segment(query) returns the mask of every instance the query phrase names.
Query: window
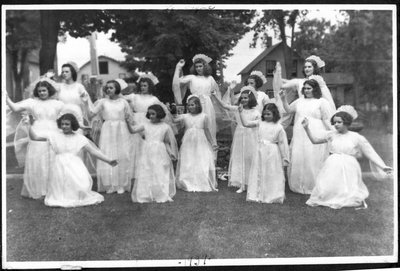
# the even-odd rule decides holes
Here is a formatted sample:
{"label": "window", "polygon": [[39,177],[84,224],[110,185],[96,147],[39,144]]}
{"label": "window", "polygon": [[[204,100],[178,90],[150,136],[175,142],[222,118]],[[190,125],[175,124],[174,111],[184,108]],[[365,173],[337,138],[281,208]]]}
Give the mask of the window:
{"label": "window", "polygon": [[107,61],[99,61],[99,68],[100,74],[109,74],[109,70],[108,63]]}
{"label": "window", "polygon": [[276,65],[276,61],[274,60],[267,60],[266,63],[266,76],[273,76],[273,73]]}
{"label": "window", "polygon": [[297,70],[298,60],[293,60],[292,64],[292,68],[291,77],[292,77],[296,78],[297,76]]}

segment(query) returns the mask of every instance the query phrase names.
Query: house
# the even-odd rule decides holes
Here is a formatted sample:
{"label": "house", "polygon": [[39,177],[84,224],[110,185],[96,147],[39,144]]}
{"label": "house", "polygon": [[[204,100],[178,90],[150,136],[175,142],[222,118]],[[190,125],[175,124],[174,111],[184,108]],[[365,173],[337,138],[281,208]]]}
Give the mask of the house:
{"label": "house", "polygon": [[[282,69],[282,77],[287,79],[284,58],[284,44],[281,42],[267,48],[244,68],[237,74],[241,76],[241,84],[236,85],[236,87],[232,90],[234,91],[238,88],[240,89],[249,76],[251,72],[256,70],[260,71],[264,74],[267,79],[267,83],[260,89],[265,92],[272,98],[273,96],[273,89],[272,85],[273,73],[277,62],[280,62]],[[293,65],[293,69],[290,78],[299,78],[303,77],[302,71],[304,63],[303,58],[296,52],[292,49]]]}
{"label": "house", "polygon": [[[102,81],[103,84],[110,80],[118,78],[122,78],[122,79],[131,77],[132,75],[128,70],[120,65],[120,62],[108,56],[101,55],[98,57],[99,69],[99,75],[97,75],[97,79]],[[88,61],[80,67],[78,74],[78,81],[85,83],[92,76],[91,65],[91,61]]]}
{"label": "house", "polygon": [[[267,48],[244,68],[239,74],[241,77],[241,83],[232,88],[234,92],[238,91],[243,86],[245,81],[249,76],[252,71],[257,70],[263,72],[267,79],[267,83],[260,89],[265,92],[272,98],[273,96],[273,89],[272,85],[273,73],[276,63],[276,62],[280,62],[282,69],[282,78],[303,78],[304,76],[302,72],[305,60],[296,52],[292,50],[293,56],[293,69],[291,75],[287,77],[284,60],[284,46],[281,42]],[[328,87],[337,106],[345,104],[354,104],[355,97],[354,96],[353,87],[354,78],[351,74],[343,73],[324,73],[322,75]]]}

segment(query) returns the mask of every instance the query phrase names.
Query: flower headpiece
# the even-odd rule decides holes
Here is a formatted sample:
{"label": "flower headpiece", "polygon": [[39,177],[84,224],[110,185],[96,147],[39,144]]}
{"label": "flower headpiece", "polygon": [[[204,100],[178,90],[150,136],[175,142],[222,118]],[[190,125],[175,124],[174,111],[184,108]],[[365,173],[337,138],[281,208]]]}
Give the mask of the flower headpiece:
{"label": "flower headpiece", "polygon": [[240,89],[240,93],[241,95],[243,91],[248,90],[252,92],[254,95],[256,99],[257,97],[257,92],[253,87],[248,85],[249,86],[245,86]]}
{"label": "flower headpiece", "polygon": [[309,56],[307,59],[306,57],[306,61],[309,60],[313,60],[317,63],[317,67],[320,68],[324,67],[325,66],[325,62],[323,60],[322,61],[320,57],[313,55]]}
{"label": "flower headpiece", "polygon": [[261,71],[252,71],[250,74],[250,76],[253,75],[257,76],[262,80],[263,84],[267,83],[267,79],[266,78]]}
{"label": "flower headpiece", "polygon": [[128,84],[122,79],[119,78],[114,80],[115,81],[120,85],[120,89],[123,90],[128,87]]}
{"label": "flower headpiece", "polygon": [[59,118],[63,115],[68,114],[72,114],[77,120],[81,127],[82,125],[83,127],[83,120],[82,116],[75,106],[73,106],[65,105],[61,111],[60,112],[57,118]]}
{"label": "flower headpiece", "polygon": [[356,111],[353,106],[349,105],[343,105],[339,107],[336,112],[345,112],[349,114],[350,114],[353,119],[353,120],[357,118],[358,116],[357,112]]}
{"label": "flower headpiece", "polygon": [[151,72],[147,72],[149,73],[145,73],[141,75],[140,76],[137,81],[138,82],[140,82],[140,79],[144,78],[148,78],[152,81],[154,85],[157,85],[159,82],[158,78]]}
{"label": "flower headpiece", "polygon": [[195,97],[199,98],[199,96],[195,94],[192,94],[188,96],[186,101],[188,102],[191,98]]}
{"label": "flower headpiece", "polygon": [[71,61],[70,61],[65,64],[67,64],[71,65],[74,69],[77,74],[79,70],[79,69],[77,64],[75,62]]}
{"label": "flower headpiece", "polygon": [[209,64],[212,60],[213,59],[204,54],[199,54],[195,55],[192,59],[192,61],[194,64],[197,59],[202,59],[205,63]]}

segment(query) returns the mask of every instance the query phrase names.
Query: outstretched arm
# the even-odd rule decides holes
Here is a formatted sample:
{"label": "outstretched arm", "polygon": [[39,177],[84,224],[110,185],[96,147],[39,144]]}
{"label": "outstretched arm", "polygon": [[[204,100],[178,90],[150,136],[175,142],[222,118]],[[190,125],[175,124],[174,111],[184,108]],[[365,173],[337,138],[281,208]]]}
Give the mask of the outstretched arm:
{"label": "outstretched arm", "polygon": [[111,166],[115,166],[118,164],[117,160],[114,160],[110,159],[104,155],[101,151],[95,148],[90,144],[86,144],[84,147],[84,149],[90,153],[92,155],[98,159],[99,159],[111,165]]}
{"label": "outstretched arm", "polygon": [[237,108],[237,106],[232,106],[225,103],[218,97],[216,90],[212,90],[214,91],[211,91],[211,97],[213,97],[221,107],[227,110],[232,110]]}
{"label": "outstretched arm", "polygon": [[304,118],[304,119],[301,123],[303,126],[310,140],[313,144],[320,144],[328,142],[325,140],[327,139],[320,139],[314,136],[309,128],[309,123],[307,118]]}
{"label": "outstretched arm", "polygon": [[25,106],[24,106],[21,104],[15,103],[11,100],[6,91],[3,91],[3,97],[4,95],[6,99],[6,103],[12,111],[16,112],[20,112],[26,110]]}

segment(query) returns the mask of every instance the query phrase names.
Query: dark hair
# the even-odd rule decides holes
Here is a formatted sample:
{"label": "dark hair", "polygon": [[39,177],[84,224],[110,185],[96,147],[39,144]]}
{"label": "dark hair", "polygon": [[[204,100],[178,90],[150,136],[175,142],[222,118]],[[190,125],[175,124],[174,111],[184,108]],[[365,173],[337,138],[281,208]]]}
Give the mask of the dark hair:
{"label": "dark hair", "polygon": [[150,106],[149,106],[147,110],[146,117],[147,118],[149,119],[149,112],[147,111],[151,110],[154,110],[156,113],[156,117],[161,120],[161,119],[165,118],[166,114],[162,106],[158,104],[154,104]]}
{"label": "dark hair", "polygon": [[[308,62],[312,64],[313,68],[313,75],[320,75],[321,73],[321,68],[319,68],[316,61],[312,59],[309,59],[304,62],[306,63]],[[302,71],[305,78],[306,76],[306,75],[304,71],[304,66]]]}
{"label": "dark hair", "polygon": [[153,94],[155,90],[155,86],[153,82],[150,78],[145,77],[143,78],[144,77],[140,78],[138,85],[139,83],[139,93],[141,93],[140,84],[143,82],[147,82],[148,86],[148,90],[149,94]]}
{"label": "dark hair", "polygon": [[301,92],[304,96],[304,86],[307,84],[311,86],[313,90],[312,91],[313,97],[317,99],[318,99],[322,97],[322,93],[319,85],[317,81],[313,79],[309,79],[304,82],[303,85]]}
{"label": "dark hair", "polygon": [[199,63],[203,64],[203,75],[206,76],[206,77],[211,75],[212,73],[212,69],[210,65],[203,60],[199,58],[197,59],[196,59],[190,69],[190,73],[196,75],[198,75],[196,71],[195,66],[198,62]]}
{"label": "dark hair", "polygon": [[248,104],[249,108],[255,108],[253,107],[257,106],[257,101],[255,97],[255,96],[252,91],[248,90],[243,90],[245,91],[241,92],[237,105],[240,105],[242,99],[241,95],[244,94],[248,94],[249,100]]}
{"label": "dark hair", "polygon": [[254,75],[250,75],[247,79],[245,83],[246,87],[249,83],[248,84],[248,79],[254,79],[255,81],[255,88],[258,89],[263,85],[263,83],[262,79],[258,76],[253,74]]}
{"label": "dark hair", "polygon": [[107,84],[113,84],[115,88],[115,94],[117,94],[117,95],[121,93],[121,87],[119,83],[117,81],[113,80],[110,80],[105,83]]}
{"label": "dark hair", "polygon": [[[266,110],[272,112],[273,117],[272,121],[275,123],[281,118],[280,115],[278,108],[274,103],[269,103],[265,105],[262,111],[263,112]],[[263,115],[265,115],[262,112],[262,116],[261,117],[263,121],[265,120]]]}
{"label": "dark hair", "polygon": [[49,97],[53,96],[56,92],[56,90],[49,82],[45,81],[39,81],[36,85],[34,89],[33,94],[35,97],[39,97],[38,90],[38,88],[43,87],[45,87],[47,89]]}
{"label": "dark hair", "polygon": [[64,65],[63,63],[62,68],[66,67],[70,68],[71,74],[73,81],[77,81],[77,72],[73,66],[71,64],[67,63],[65,64]]}
{"label": "dark hair", "polygon": [[196,111],[195,113],[197,114],[202,112],[202,106],[199,98],[194,96],[193,96],[189,98],[187,102],[188,105],[189,101],[193,100],[193,101],[196,106]]}
{"label": "dark hair", "polygon": [[344,125],[348,127],[352,124],[353,119],[351,115],[349,113],[342,111],[335,113],[331,118],[330,123],[331,121],[331,125],[334,125],[333,121],[334,117],[340,117],[342,120]]}
{"label": "dark hair", "polygon": [[72,130],[74,131],[78,130],[80,126],[78,122],[78,121],[74,115],[70,113],[65,113],[67,114],[63,114],[60,118],[57,119],[57,125],[61,130],[61,124],[62,120],[68,120],[70,121]]}

